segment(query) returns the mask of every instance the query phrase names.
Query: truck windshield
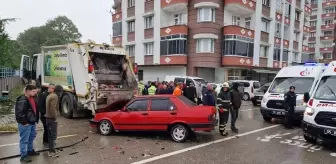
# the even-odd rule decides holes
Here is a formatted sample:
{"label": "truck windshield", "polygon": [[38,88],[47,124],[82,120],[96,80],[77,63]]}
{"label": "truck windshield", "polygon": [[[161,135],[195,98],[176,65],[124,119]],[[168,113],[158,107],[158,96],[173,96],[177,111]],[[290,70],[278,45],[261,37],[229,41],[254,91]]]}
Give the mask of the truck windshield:
{"label": "truck windshield", "polygon": [[309,92],[314,81],[314,78],[298,77],[283,77],[279,78],[276,78],[272,84],[269,91],[271,93],[284,93],[288,92],[290,86],[294,86],[295,88],[295,93],[300,94],[302,94],[306,92]]}
{"label": "truck windshield", "polygon": [[336,76],[325,76],[321,79],[320,84],[319,84],[314,97],[315,99],[328,100],[336,101]]}

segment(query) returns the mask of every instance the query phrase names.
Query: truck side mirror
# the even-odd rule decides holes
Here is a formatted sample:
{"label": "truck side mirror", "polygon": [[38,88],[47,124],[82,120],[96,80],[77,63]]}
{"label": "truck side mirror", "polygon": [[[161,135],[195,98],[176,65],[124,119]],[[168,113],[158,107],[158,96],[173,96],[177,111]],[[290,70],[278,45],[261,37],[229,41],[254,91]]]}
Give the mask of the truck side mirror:
{"label": "truck side mirror", "polygon": [[304,93],[303,101],[306,103],[309,101],[310,97],[309,93],[307,92]]}

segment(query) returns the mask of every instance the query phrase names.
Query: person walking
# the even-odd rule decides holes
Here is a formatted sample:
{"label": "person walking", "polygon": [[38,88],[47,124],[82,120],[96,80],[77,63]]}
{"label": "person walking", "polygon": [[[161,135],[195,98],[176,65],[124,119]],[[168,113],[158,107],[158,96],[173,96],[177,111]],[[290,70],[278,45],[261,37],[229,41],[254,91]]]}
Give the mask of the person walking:
{"label": "person walking", "polygon": [[284,123],[284,127],[288,129],[293,129],[294,114],[296,105],[296,100],[297,96],[295,92],[295,86],[290,86],[289,90],[284,96],[284,103],[286,112],[285,117]]}
{"label": "person walking", "polygon": [[181,83],[177,83],[175,88],[173,92],[173,95],[177,96],[181,96],[182,94]]}
{"label": "person walking", "polygon": [[48,144],[48,130],[46,122],[45,113],[46,115],[46,99],[49,94],[48,91],[43,91],[45,92],[40,92],[38,95],[38,107],[40,114],[40,119],[43,125],[43,145],[47,146]]}
{"label": "person walking", "polygon": [[38,123],[39,119],[39,112],[37,106],[37,102],[35,98],[34,97],[36,96],[37,92],[37,88],[33,85],[26,85],[24,95],[20,96],[16,99],[15,110],[15,114],[16,120],[18,124],[18,128],[20,139],[19,148],[20,146],[20,157],[21,155],[20,161],[24,163],[28,163],[32,161],[32,160],[27,157],[29,156],[36,156],[40,154],[34,150],[33,145],[34,140],[37,134],[36,131],[36,124]]}
{"label": "person walking", "polygon": [[211,84],[207,84],[206,88],[203,93],[202,98],[203,96],[203,105],[208,106],[215,106],[216,104],[215,95],[214,97],[213,90],[213,86]]}
{"label": "person walking", "polygon": [[237,83],[233,83],[233,85],[232,89],[230,93],[231,93],[231,97],[232,107],[230,108],[231,118],[231,128],[232,132],[237,133],[238,133],[238,129],[236,127],[236,121],[238,117],[239,111],[239,107],[240,109],[242,101],[241,99],[241,95],[239,91],[238,90],[239,84]]}
{"label": "person walking", "polygon": [[229,85],[226,81],[224,84],[223,82],[223,86],[220,91],[217,98],[217,108],[219,112],[219,131],[222,136],[227,136],[228,134],[228,132],[226,132],[226,126],[228,121],[229,113],[232,104],[231,101],[231,94],[229,90]]}
{"label": "person walking", "polygon": [[48,155],[50,157],[58,157],[59,152],[55,150],[55,143],[57,136],[57,117],[59,110],[59,96],[62,91],[63,88],[60,86],[56,86],[52,84],[51,84],[48,89],[49,95],[47,96],[46,103],[46,116],[45,114],[48,131],[49,150]]}
{"label": "person walking", "polygon": [[152,82],[150,87],[148,89],[148,95],[155,95],[157,88],[155,86],[155,82]]}

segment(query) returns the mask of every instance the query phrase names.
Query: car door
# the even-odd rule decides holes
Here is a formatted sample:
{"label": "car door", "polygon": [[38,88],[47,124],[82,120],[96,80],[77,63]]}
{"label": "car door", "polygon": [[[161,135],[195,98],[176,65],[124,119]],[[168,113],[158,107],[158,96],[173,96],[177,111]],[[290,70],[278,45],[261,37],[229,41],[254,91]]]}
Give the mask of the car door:
{"label": "car door", "polygon": [[131,102],[125,106],[125,110],[121,112],[115,123],[116,129],[121,130],[130,130],[134,131],[139,130],[147,130],[148,128],[148,110],[149,100],[147,99],[138,99]]}
{"label": "car door", "polygon": [[150,125],[150,129],[153,130],[167,130],[169,124],[171,124],[175,120],[177,113],[177,108],[169,98],[153,98],[155,99],[151,99],[151,100],[148,117],[148,122]]}

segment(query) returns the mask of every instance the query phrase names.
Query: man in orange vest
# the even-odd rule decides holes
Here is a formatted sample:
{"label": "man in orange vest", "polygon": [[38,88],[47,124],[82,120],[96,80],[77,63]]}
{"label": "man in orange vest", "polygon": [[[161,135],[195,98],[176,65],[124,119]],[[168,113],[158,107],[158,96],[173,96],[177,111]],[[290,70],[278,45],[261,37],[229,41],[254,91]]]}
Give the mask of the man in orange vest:
{"label": "man in orange vest", "polygon": [[182,95],[181,84],[182,83],[178,83],[174,90],[173,95],[177,96],[181,96]]}

